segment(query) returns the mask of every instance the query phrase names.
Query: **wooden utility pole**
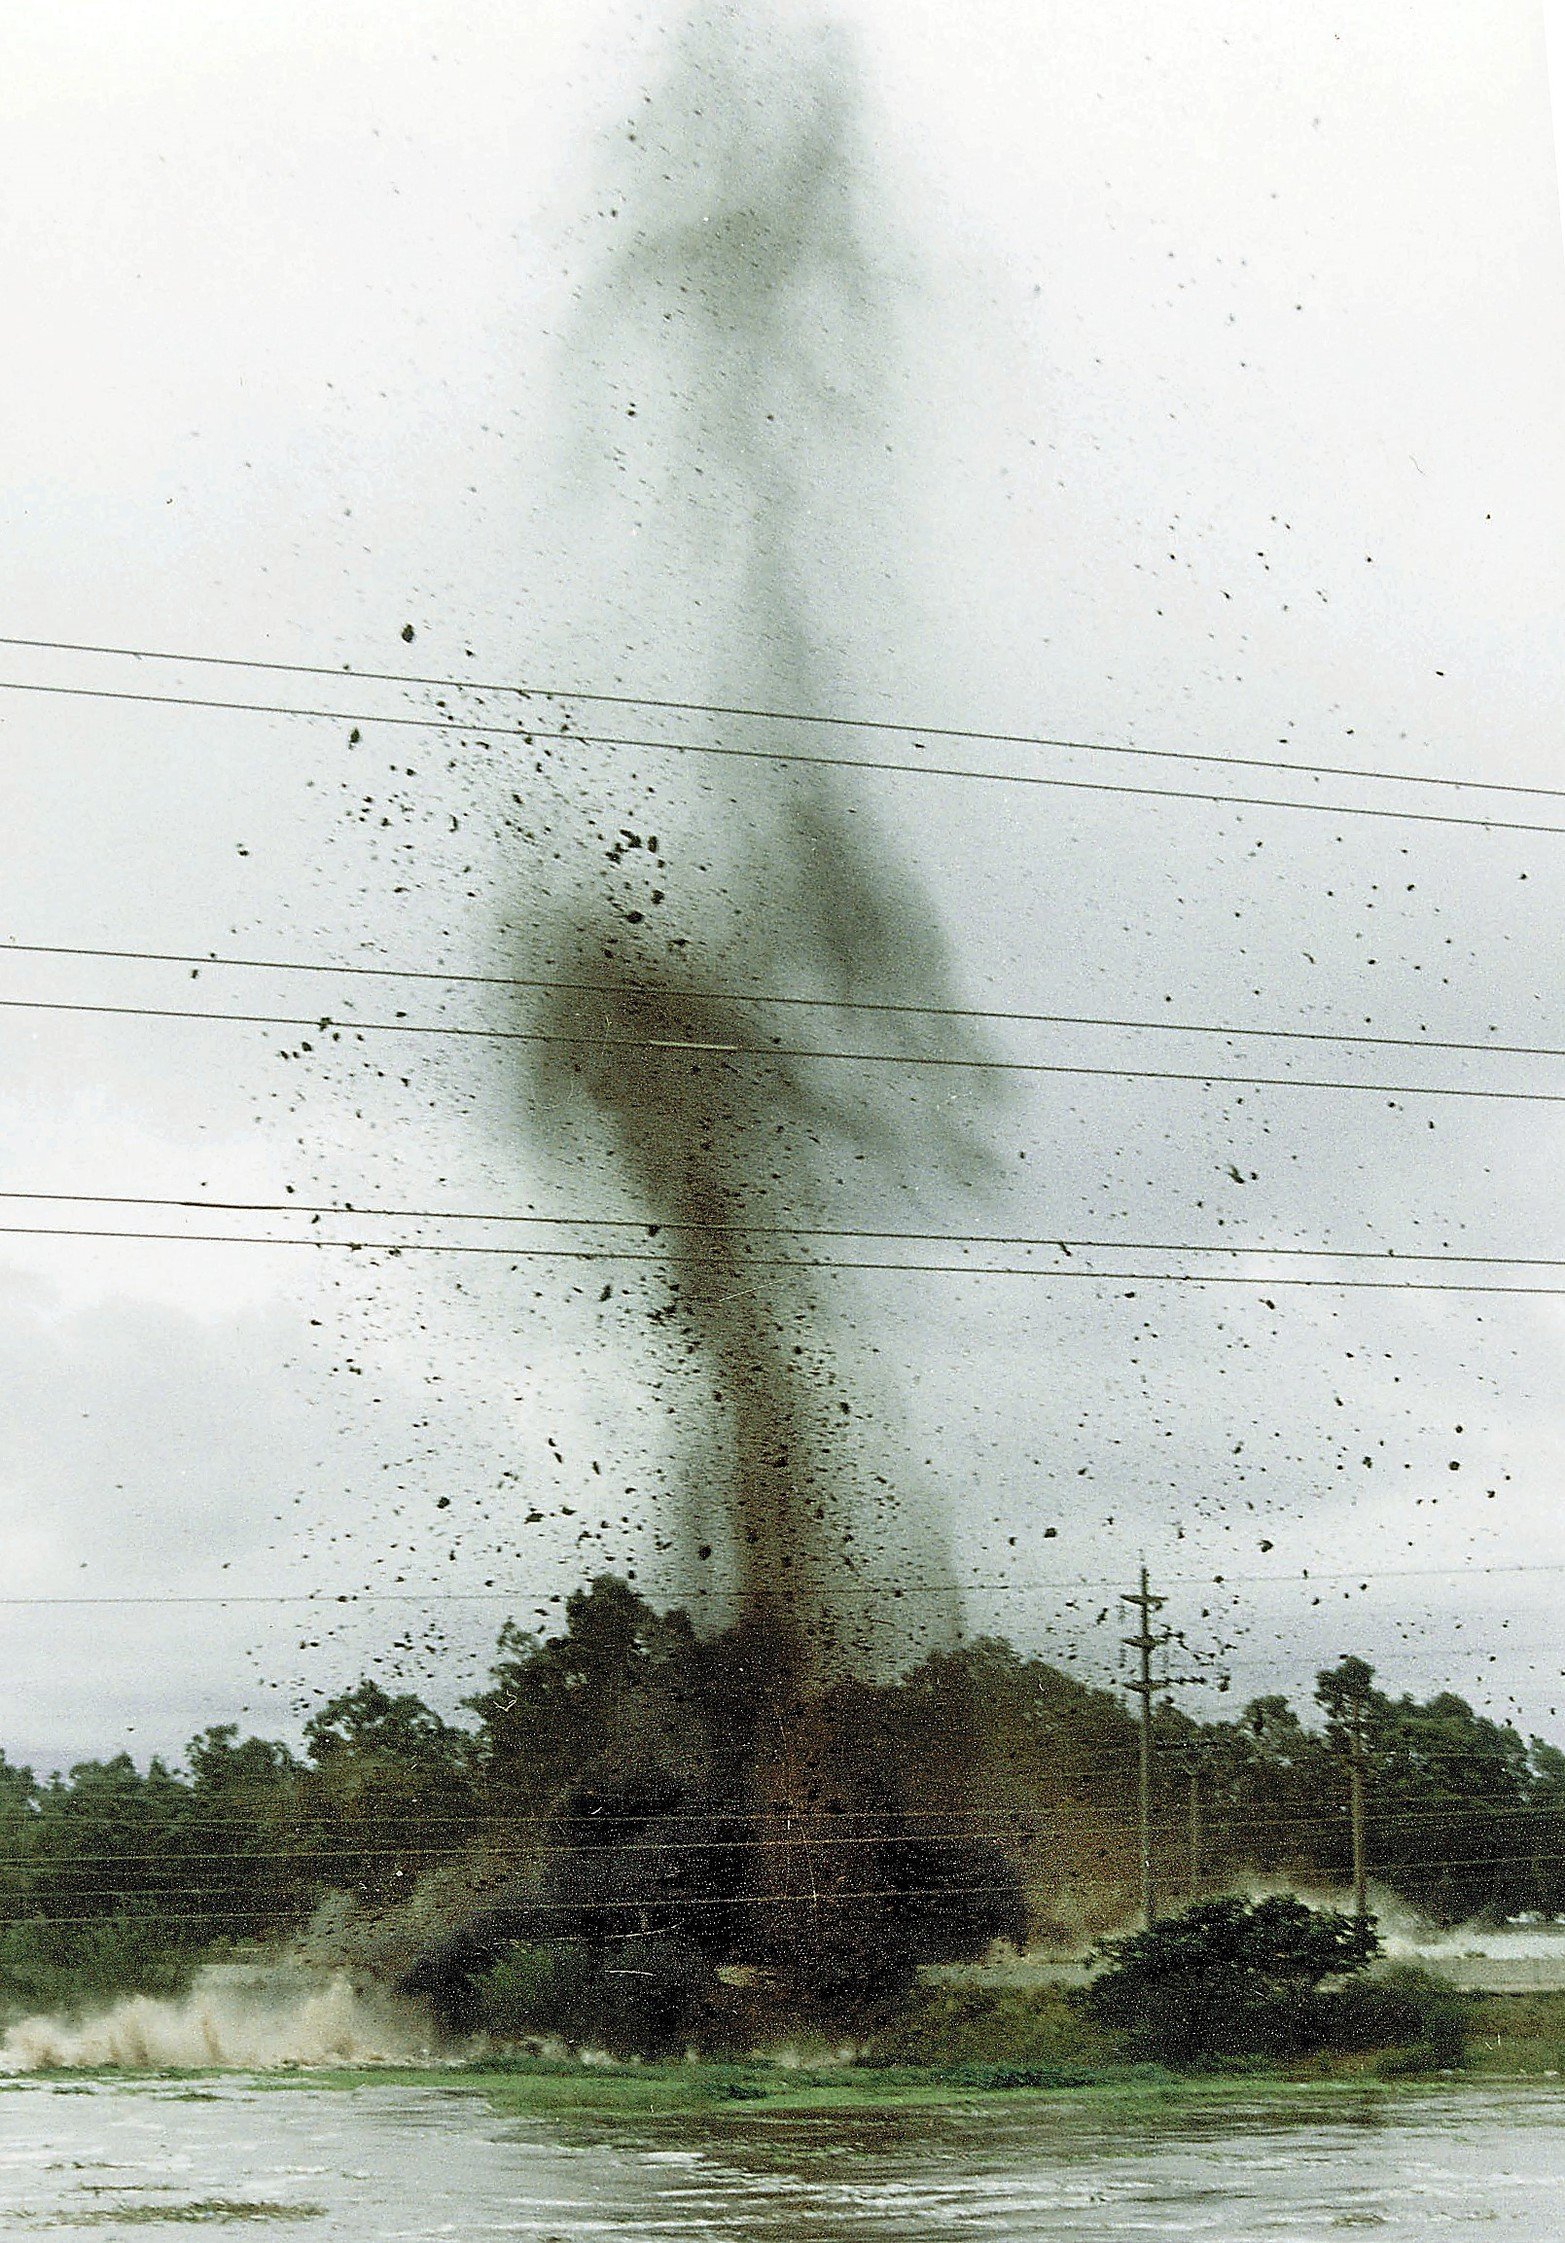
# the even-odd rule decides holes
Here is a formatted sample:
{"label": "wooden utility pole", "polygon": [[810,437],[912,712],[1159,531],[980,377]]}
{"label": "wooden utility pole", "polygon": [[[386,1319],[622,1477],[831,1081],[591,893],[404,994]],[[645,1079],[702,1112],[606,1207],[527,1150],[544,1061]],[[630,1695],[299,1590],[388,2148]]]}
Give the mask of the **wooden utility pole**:
{"label": "wooden utility pole", "polygon": [[1355,1921],[1362,1925],[1368,1920],[1365,1830],[1365,1756],[1363,1731],[1364,1705],[1362,1698],[1355,1698],[1352,1703],[1349,1726],[1349,1752]]}
{"label": "wooden utility pole", "polygon": [[1143,1929],[1150,1929],[1154,1919],[1154,1895],[1151,1820],[1152,1727],[1154,1685],[1152,1675],[1152,1654],[1168,1642],[1168,1630],[1152,1632],[1151,1615],[1167,1601],[1149,1591],[1147,1568],[1143,1562],[1139,1572],[1139,1590],[1124,1593],[1123,1601],[1136,1607],[1140,1622],[1138,1633],[1122,1640],[1139,1655],[1138,1676],[1126,1686],[1139,1700],[1139,1726],[1140,1732],[1138,1806],[1141,1880],[1141,1912]]}

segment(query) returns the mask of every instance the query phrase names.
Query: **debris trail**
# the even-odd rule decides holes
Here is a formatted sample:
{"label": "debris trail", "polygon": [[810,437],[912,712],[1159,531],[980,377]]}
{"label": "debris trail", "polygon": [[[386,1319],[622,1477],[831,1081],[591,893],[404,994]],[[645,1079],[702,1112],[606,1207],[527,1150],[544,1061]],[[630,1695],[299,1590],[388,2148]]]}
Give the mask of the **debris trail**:
{"label": "debris trail", "polygon": [[[683,1455],[682,1554],[690,1593],[719,1589],[739,1612],[788,1611],[806,1669],[873,1664],[888,1577],[951,1578],[933,1491],[893,1484],[859,1399],[867,1355],[835,1303],[802,1273],[754,1269],[734,1222],[818,1219],[829,1206],[944,1196],[989,1174],[983,1106],[796,1056],[759,1067],[711,1047],[775,1042],[753,1008],[697,998],[713,982],[887,1005],[953,1005],[945,947],[928,902],[834,772],[748,767],[698,806],[621,800],[587,812],[590,874],[517,914],[569,980],[624,979],[624,994],[540,996],[527,1017],[551,1034],[602,1030],[603,1048],[542,1044],[524,1059],[528,1106],[552,1154],[618,1177],[660,1232],[673,1292],[655,1313],[708,1384],[708,1430]],[[671,70],[618,151],[628,176],[613,206],[618,242],[586,290],[565,354],[577,506],[630,504],[643,581],[630,585],[627,629],[650,641],[676,584],[711,700],[828,708],[840,697],[841,671],[827,650],[847,617],[856,632],[882,630],[840,540],[843,496],[872,488],[892,319],[873,215],[852,57],[832,27],[705,8],[686,26]],[[970,1026],[892,1014],[889,1049],[980,1052]],[[920,1599],[919,1622],[939,1635],[955,1624],[955,1589],[947,1600]]]}

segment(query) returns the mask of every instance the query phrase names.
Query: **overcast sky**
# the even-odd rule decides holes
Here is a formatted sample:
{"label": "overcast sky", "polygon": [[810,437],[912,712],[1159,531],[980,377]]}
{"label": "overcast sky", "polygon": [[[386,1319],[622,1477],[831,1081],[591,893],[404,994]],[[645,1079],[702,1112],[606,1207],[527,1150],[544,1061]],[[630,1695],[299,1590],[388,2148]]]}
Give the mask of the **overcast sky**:
{"label": "overcast sky", "polygon": [[[874,410],[859,411],[852,349],[824,366],[844,410],[788,452],[802,602],[837,712],[1070,741],[1561,787],[1565,270],[1541,10],[1477,0],[1150,5],[848,0],[834,12],[857,86],[855,205],[881,279]],[[0,633],[25,638],[704,699],[760,696],[713,639],[702,545],[717,521],[678,367],[653,334],[583,350],[595,279],[664,189],[699,224],[700,181],[660,185],[632,129],[679,65],[680,10],[594,1],[217,9],[170,0],[149,15],[91,3],[16,18],[0,98],[7,351],[0,363]],[[0,1744],[35,1763],[177,1746],[207,1719],[280,1727],[372,1662],[450,1705],[508,1612],[545,1623],[583,1572],[613,1562],[661,1594],[672,1426],[648,1346],[579,1264],[11,1235],[0,1239],[0,1485],[8,1568]],[[1565,1567],[1561,1299],[1278,1286],[1276,1277],[1386,1274],[1272,1253],[1234,1287],[845,1272],[848,1382],[881,1414],[883,1455],[948,1523],[970,1623],[1111,1676],[1121,1587],[1144,1552],[1195,1644],[1224,1649],[1238,1690],[1307,1689],[1314,1667],[1352,1647],[1396,1690],[1449,1686],[1565,1737],[1555,1606]],[[0,940],[311,963],[319,974],[16,954],[0,958],[5,999],[504,1027],[503,991],[333,976],[332,964],[538,971],[529,898],[566,894],[588,833],[654,804],[690,864],[754,820],[743,772],[615,749],[538,769],[518,742],[369,719],[441,716],[432,693],[0,646],[0,681],[338,708],[338,722],[0,690]],[[863,752],[991,772],[1311,802],[1305,811],[889,772],[859,774],[852,800],[945,932],[959,1002],[1000,1011],[1563,1048],[1565,841],[1537,832],[1351,814],[1366,807],[1565,827],[1552,800],[968,741],[912,731]],[[999,1097],[955,1072],[937,1096],[973,1107],[994,1157],[969,1191],[892,1174],[834,1197],[838,1224],[1127,1243],[1122,1255],[988,1249],[1009,1267],[1193,1271],[1195,1246],[1565,1255],[1559,1104],[1203,1082],[1203,1071],[1565,1094],[1559,1059],[1007,1022],[987,1029],[996,1056],[1198,1078],[1016,1073]],[[0,1186],[9,1191],[579,1213],[627,1206],[614,1175],[541,1163],[519,1123],[510,1056],[493,1043],[21,1009],[1,1014]],[[306,1223],[12,1199],[4,1223],[303,1235]],[[1410,1272],[1474,1285],[1565,1280],[1479,1261]],[[756,15],[763,63],[806,19],[783,6]],[[375,1603],[59,1602],[305,1594]],[[907,1587],[910,1544],[890,1537],[866,1562]],[[753,745],[758,727],[677,734]]]}

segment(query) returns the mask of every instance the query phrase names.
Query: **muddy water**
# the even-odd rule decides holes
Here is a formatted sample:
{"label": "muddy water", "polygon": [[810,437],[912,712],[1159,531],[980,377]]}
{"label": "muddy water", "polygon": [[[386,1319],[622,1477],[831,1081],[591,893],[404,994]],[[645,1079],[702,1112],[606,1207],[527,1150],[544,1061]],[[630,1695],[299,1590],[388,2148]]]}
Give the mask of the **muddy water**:
{"label": "muddy water", "polygon": [[644,2243],[655,2237],[847,2243],[849,2238],[1025,2243],[1034,2238],[1220,2238],[1222,2243],[1277,2243],[1364,2228],[1384,2237],[1550,2243],[1565,2233],[1565,2092],[1447,2091],[1304,2105],[1279,2099],[1158,2114],[1068,2101],[857,2117],[735,2116],[635,2122],[504,2117],[472,2093],[389,2086],[345,2092],[257,2086],[28,2082],[0,2091],[0,2234],[132,2239],[210,2228],[367,2243],[510,2237],[533,2243]]}

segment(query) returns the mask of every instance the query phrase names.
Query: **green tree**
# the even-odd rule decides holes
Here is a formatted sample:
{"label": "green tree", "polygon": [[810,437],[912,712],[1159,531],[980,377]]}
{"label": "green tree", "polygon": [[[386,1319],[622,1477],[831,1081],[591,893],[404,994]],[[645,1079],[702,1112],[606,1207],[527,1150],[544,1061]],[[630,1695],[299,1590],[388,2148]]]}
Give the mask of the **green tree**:
{"label": "green tree", "polygon": [[702,1704],[697,1671],[703,1662],[692,1625],[682,1612],[661,1617],[626,1582],[604,1575],[566,1599],[563,1633],[544,1640],[508,1623],[502,1632],[489,1688],[465,1702],[480,1723],[472,1748],[475,1769],[484,1785],[522,1815],[541,1815],[588,1768],[608,1758],[626,1762],[700,1756],[707,1747],[710,1706]]}
{"label": "green tree", "polygon": [[1394,1700],[1374,1686],[1372,1667],[1350,1656],[1317,1677],[1316,1698],[1326,1713],[1326,1742],[1345,1759],[1357,1723],[1365,1757],[1367,1848],[1372,1874],[1440,1922],[1456,1923],[1480,1913],[1500,1915],[1541,1902],[1549,1881],[1549,1831],[1532,1754],[1516,1730],[1481,1715],[1455,1693],[1442,1692],[1421,1703],[1406,1695]]}
{"label": "green tree", "polygon": [[187,1745],[188,1797],[173,1844],[186,1871],[190,1892],[200,1894],[229,1939],[254,1938],[297,1916],[307,1902],[298,1877],[297,1833],[302,1765],[283,1743],[254,1737],[241,1737],[235,1723],[212,1725]]}
{"label": "green tree", "polygon": [[0,1948],[0,1993],[13,2006],[55,2005],[130,1988],[172,1985],[184,1963],[223,1929],[208,1892],[181,1860],[181,1825],[186,1805],[186,1787],[157,1759],[142,1776],[128,1754],[81,1764],[43,1786],[16,1786],[25,1798],[25,1821],[16,1825],[19,1876]]}
{"label": "green tree", "polygon": [[298,1874],[302,1888],[347,1891],[362,1902],[380,1906],[407,1896],[421,1874],[458,1854],[475,1829],[479,1811],[470,1769],[468,1736],[410,1693],[392,1694],[368,1679],[323,1705],[306,1726],[305,1737],[310,1766],[297,1785],[300,1832]]}

